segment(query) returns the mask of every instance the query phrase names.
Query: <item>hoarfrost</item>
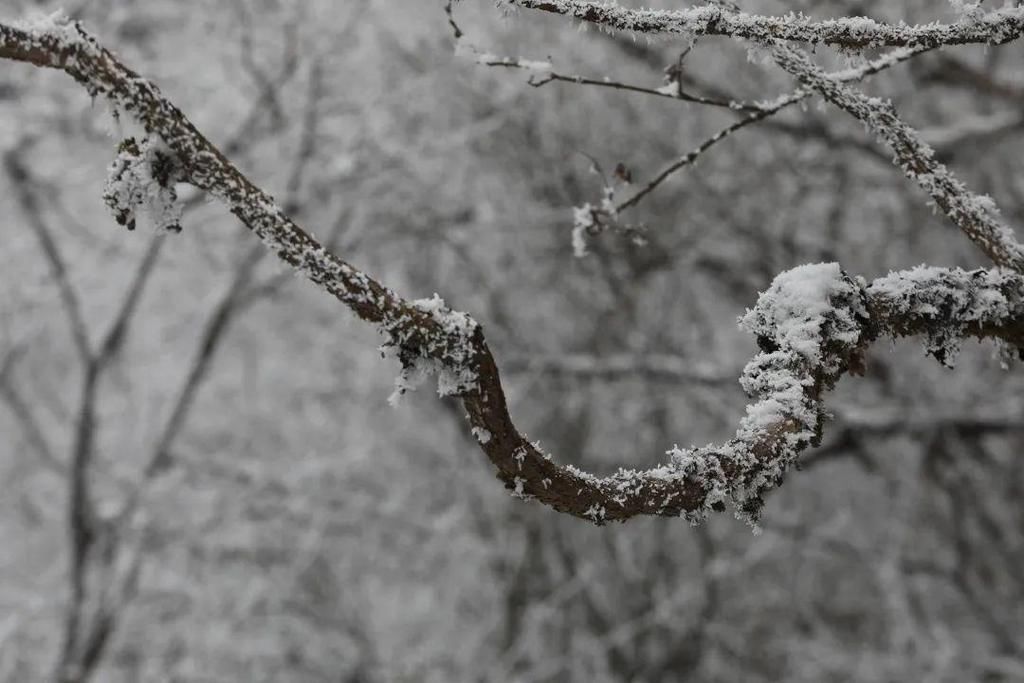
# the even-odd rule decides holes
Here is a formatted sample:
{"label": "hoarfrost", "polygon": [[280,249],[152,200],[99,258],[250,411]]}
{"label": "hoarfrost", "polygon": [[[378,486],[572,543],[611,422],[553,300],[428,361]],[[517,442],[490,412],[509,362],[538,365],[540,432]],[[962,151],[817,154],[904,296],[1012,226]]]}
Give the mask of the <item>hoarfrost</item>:
{"label": "hoarfrost", "polygon": [[589,507],[584,513],[585,516],[597,523],[601,523],[606,517],[606,507],[595,504]]}
{"label": "hoarfrost", "polygon": [[823,333],[827,332],[832,337],[851,344],[856,342],[859,334],[859,326],[849,310],[838,308],[831,302],[837,297],[848,299],[859,296],[859,289],[843,277],[842,271],[836,262],[800,266],[778,275],[768,290],[759,299],[754,309],[748,311],[739,321],[740,327],[761,338],[772,336],[780,347],[792,349],[802,355],[807,362],[814,364],[820,363],[820,347]]}
{"label": "hoarfrost", "polygon": [[133,230],[136,224],[136,212],[141,207],[149,216],[157,229],[180,233],[183,204],[179,201],[174,184],[183,177],[173,152],[157,138],[151,136],[143,138],[141,143],[132,138],[124,139],[119,146],[117,155],[108,169],[108,175],[103,194],[103,198],[119,224]]}
{"label": "hoarfrost", "polygon": [[[904,320],[904,327],[915,326],[924,337],[925,351],[947,366],[953,367],[965,335],[1024,315],[1024,306],[1016,293],[1019,286],[1019,275],[1004,269],[965,271],[961,269],[949,269],[922,265],[910,270],[890,274],[871,283],[867,292],[877,313],[895,321]],[[1020,350],[1003,344],[999,352],[1004,361],[1012,354],[1020,355]]]}
{"label": "hoarfrost", "polygon": [[484,428],[480,427],[474,427],[470,430],[474,436],[480,444],[485,444],[489,443],[492,437],[490,431]]}
{"label": "hoarfrost", "polygon": [[535,60],[518,57],[508,57],[481,50],[471,45],[464,39],[458,39],[455,46],[455,57],[468,58],[480,65],[489,66],[499,66],[515,68],[531,71],[543,76],[551,73],[553,66],[549,60]]}
{"label": "hoarfrost", "polygon": [[13,22],[14,27],[29,34],[33,39],[47,37],[59,41],[58,49],[82,42],[82,38],[74,23],[63,10],[58,10],[48,14],[40,13],[23,20]]}
{"label": "hoarfrost", "polygon": [[581,258],[587,254],[587,244],[584,235],[593,230],[595,224],[594,215],[594,210],[590,203],[586,203],[578,207],[573,207],[573,228],[571,234],[574,257]]}

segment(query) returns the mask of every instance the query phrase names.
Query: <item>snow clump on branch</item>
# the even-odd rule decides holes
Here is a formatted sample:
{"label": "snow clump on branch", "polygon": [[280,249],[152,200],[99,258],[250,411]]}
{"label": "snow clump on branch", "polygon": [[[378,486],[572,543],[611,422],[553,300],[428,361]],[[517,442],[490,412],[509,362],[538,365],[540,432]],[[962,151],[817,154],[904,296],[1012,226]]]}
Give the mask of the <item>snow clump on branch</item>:
{"label": "snow clump on branch", "polygon": [[[396,389],[389,397],[389,403],[393,406],[397,405],[402,395],[417,388],[432,375],[437,375],[439,396],[458,396],[477,388],[478,375],[475,366],[475,347],[473,339],[480,326],[468,314],[450,309],[438,294],[432,297],[409,302],[413,309],[429,316],[438,327],[442,333],[418,339],[413,344],[409,343],[415,332],[388,332],[390,338],[384,347],[395,347],[403,369],[396,381]],[[405,329],[419,331],[414,325]]]}
{"label": "snow clump on branch", "polygon": [[180,233],[183,205],[178,199],[174,183],[185,179],[171,149],[150,135],[138,143],[135,138],[127,138],[120,143],[117,155],[108,170],[108,177],[104,188],[103,197],[118,223],[133,231],[136,224],[136,211],[140,206],[147,212],[157,229]]}
{"label": "snow clump on branch", "polygon": [[820,397],[855,360],[866,314],[862,282],[846,275],[836,263],[804,265],[780,274],[751,310],[739,319],[740,326],[756,336],[761,352],[746,365],[740,382],[747,394],[760,400],[749,406],[733,440],[723,446],[669,451],[675,471],[700,483],[706,495],[701,506],[685,515],[693,524],[704,520],[712,510],[722,510],[727,496],[737,508],[737,515],[756,525],[763,503],[763,495],[778,484],[801,450],[820,441],[822,423],[825,417]]}
{"label": "snow clump on branch", "polygon": [[53,46],[57,49],[63,49],[71,45],[82,43],[82,37],[75,22],[71,20],[63,10],[58,10],[48,14],[40,13],[27,19],[11,22],[14,27],[28,34],[34,40],[40,40],[46,38],[57,43]]}

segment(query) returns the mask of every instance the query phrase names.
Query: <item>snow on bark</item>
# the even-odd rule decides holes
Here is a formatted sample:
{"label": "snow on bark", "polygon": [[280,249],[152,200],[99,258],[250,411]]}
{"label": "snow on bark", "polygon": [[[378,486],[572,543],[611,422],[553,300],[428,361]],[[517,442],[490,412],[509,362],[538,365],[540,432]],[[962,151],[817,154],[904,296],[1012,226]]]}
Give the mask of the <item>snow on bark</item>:
{"label": "snow on bark", "polygon": [[71,47],[82,47],[85,43],[76,23],[69,18],[62,9],[48,14],[42,14],[20,21],[13,22],[12,26],[24,33],[31,42],[45,43],[48,50],[56,54]]}
{"label": "snow on bark", "polygon": [[[1024,346],[1024,275],[1006,270],[974,271],[923,269],[890,275],[869,285],[842,272],[836,264],[809,265],[781,274],[741,320],[742,327],[755,335],[762,351],[746,366],[740,383],[754,399],[732,440],[721,446],[671,450],[668,464],[648,471],[624,470],[603,478],[555,462],[516,430],[509,414],[497,367],[479,325],[467,315],[449,309],[439,297],[408,302],[371,277],[332,254],[287,217],[280,207],[227,160],[156,87],[124,66],[76,25],[72,39],[63,23],[51,30],[24,30],[0,23],[0,57],[64,69],[92,93],[110,98],[119,112],[131,116],[148,134],[136,152],[129,149],[115,166],[123,175],[141,163],[154,174],[150,153],[169,152],[182,171],[182,179],[222,200],[232,212],[284,260],[381,331],[408,371],[439,375],[439,393],[460,396],[480,445],[514,496],[534,498],[562,512],[600,524],[641,515],[684,516],[695,523],[732,502],[740,516],[756,522],[766,493],[778,485],[801,451],[819,441],[824,417],[823,396],[846,371],[859,371],[865,346],[882,335],[924,335],[930,352],[946,360],[962,336],[996,339],[1019,353]],[[136,206],[138,181],[112,187],[112,202],[121,210]],[[984,216],[990,209],[980,204],[971,208]],[[545,4],[586,6],[590,3],[564,2]]]}
{"label": "snow on bark", "polygon": [[480,65],[502,67],[515,68],[533,72],[541,76],[548,74],[553,70],[553,66],[549,60],[537,60],[520,57],[514,57],[504,56],[481,50],[467,42],[464,37],[460,37],[455,43],[455,56],[468,58]]}
{"label": "snow on bark", "polygon": [[937,160],[933,149],[921,140],[919,134],[898,116],[891,102],[867,96],[831,77],[820,69],[801,51],[779,44],[773,50],[774,60],[785,70],[799,79],[805,87],[818,91],[828,100],[867,125],[895,153],[894,162],[908,178],[914,180],[929,194],[936,206],[998,265],[1024,272],[1024,248],[1019,244],[1013,231],[1001,221],[998,209],[991,198],[973,193],[943,164]]}
{"label": "snow on bark", "polygon": [[997,44],[1019,37],[1024,29],[1024,7],[1005,7],[978,15],[971,14],[952,24],[931,23],[922,25],[888,24],[865,17],[852,17],[819,21],[795,12],[780,17],[756,15],[713,4],[675,10],[631,9],[612,3],[589,2],[585,0],[502,0],[504,5],[565,15],[609,29],[648,34],[677,34],[688,38],[704,35],[719,35],[745,39],[760,43],[772,43],[780,40],[832,45],[849,49],[889,46],[936,46],[974,43]]}
{"label": "snow on bark", "polygon": [[[686,515],[694,522],[702,520],[711,510],[720,509],[727,496],[737,508],[737,514],[755,523],[760,513],[763,494],[780,483],[782,478],[801,450],[819,441],[824,414],[821,399],[822,389],[830,387],[848,367],[862,336],[861,322],[866,314],[861,283],[844,274],[836,263],[805,265],[779,275],[750,311],[740,318],[740,326],[755,335],[762,352],[747,364],[740,381],[745,392],[758,401],[749,406],[733,441],[722,447],[670,451],[673,465],[700,484],[707,493],[703,504]],[[745,474],[736,478],[737,468]]]}
{"label": "snow on bark", "polygon": [[458,396],[476,389],[477,373],[474,363],[475,351],[473,339],[479,326],[469,315],[449,308],[441,297],[436,294],[432,297],[408,302],[409,306],[427,315],[435,323],[440,333],[411,344],[409,337],[403,336],[401,330],[416,329],[398,325],[397,331],[385,332],[390,338],[384,347],[395,347],[403,370],[396,381],[396,389],[389,399],[391,405],[396,405],[401,395],[416,388],[432,375],[437,377],[439,396]]}

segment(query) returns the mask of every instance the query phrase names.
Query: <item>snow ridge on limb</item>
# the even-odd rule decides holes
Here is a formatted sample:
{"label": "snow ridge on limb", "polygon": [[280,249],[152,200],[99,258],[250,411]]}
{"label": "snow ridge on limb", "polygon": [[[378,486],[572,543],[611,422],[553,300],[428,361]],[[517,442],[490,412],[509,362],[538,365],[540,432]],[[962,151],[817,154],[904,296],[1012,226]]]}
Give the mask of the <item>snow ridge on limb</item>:
{"label": "snow ridge on limb", "polygon": [[890,46],[931,46],[970,44],[997,44],[1018,38],[1024,31],[1024,7],[1008,7],[965,17],[953,24],[932,23],[921,25],[889,24],[862,17],[844,18],[820,21],[795,13],[783,16],[753,15],[716,4],[709,4],[677,10],[630,9],[611,3],[602,3],[583,0],[501,0],[500,5],[538,10],[572,17],[610,29],[649,34],[679,34],[691,37],[706,35],[729,36],[763,43],[781,40],[831,45],[848,49]]}
{"label": "snow ridge on limb", "polygon": [[174,156],[176,178],[215,195],[278,256],[379,329],[409,367],[429,365],[441,372],[441,391],[461,398],[480,446],[498,470],[498,476],[516,496],[535,499],[555,509],[599,524],[643,515],[684,516],[694,522],[732,502],[742,516],[756,521],[765,493],[777,486],[800,451],[819,441],[823,419],[822,395],[847,371],[857,371],[865,345],[880,335],[925,334],[932,349],[941,339],[934,332],[943,329],[950,340],[970,336],[997,338],[1016,351],[1024,347],[1024,275],[1000,271],[958,271],[935,269],[893,275],[870,285],[844,274],[835,263],[804,266],[779,276],[741,323],[757,337],[761,351],[745,368],[741,384],[755,399],[732,442],[689,450],[672,449],[668,464],[648,471],[623,470],[604,479],[552,461],[516,429],[509,415],[498,370],[479,323],[450,309],[438,298],[408,302],[371,277],[332,254],[287,217],[270,196],[251,183],[156,87],[126,67],[75,24],[72,40],[66,25],[28,30],[0,23],[0,57],[65,70],[96,96],[108,98],[119,112],[139,124],[158,148]]}
{"label": "snow ridge on limb", "polygon": [[[573,209],[573,228],[572,233],[574,252],[577,257],[587,254],[587,236],[598,235],[610,229],[617,229],[629,235],[630,226],[622,226],[619,221],[621,215],[635,206],[681,169],[691,166],[715,145],[743,128],[766,119],[785,109],[810,97],[816,91],[806,87],[801,87],[794,91],[771,100],[754,103],[754,112],[720,130],[692,150],[672,161],[656,173],[654,177],[626,199],[616,204],[606,188],[599,208],[587,203]],[[827,74],[829,78],[842,82],[858,81],[903,62],[933,48],[925,47],[904,48],[895,49],[875,59],[858,66],[837,71]]]}

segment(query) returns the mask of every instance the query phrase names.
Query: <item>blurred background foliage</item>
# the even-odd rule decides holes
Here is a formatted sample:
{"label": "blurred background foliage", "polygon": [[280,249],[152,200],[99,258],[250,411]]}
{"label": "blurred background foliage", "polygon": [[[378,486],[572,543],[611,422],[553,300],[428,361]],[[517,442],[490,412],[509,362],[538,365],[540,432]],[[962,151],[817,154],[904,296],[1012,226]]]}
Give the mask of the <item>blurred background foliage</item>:
{"label": "blurred background foliage", "polygon": [[[95,675],[96,681],[1007,681],[1024,679],[1024,431],[1021,372],[1001,370],[991,347],[969,344],[953,371],[924,358],[917,342],[877,345],[865,377],[847,380],[830,401],[835,414],[824,442],[770,499],[760,536],[726,514],[697,529],[677,520],[641,520],[599,529],[507,495],[474,445],[458,406],[424,389],[389,407],[396,363],[379,359],[377,335],[314,287],[287,274],[221,206],[190,194],[183,234],[164,239],[121,349],[97,387],[97,457],[91,475],[100,502],[116,506],[149,460],[191,370],[201,374],[171,449],[174,464],[146,496],[139,585]],[[587,154],[609,169],[621,161],[641,182],[736,118],[726,111],[628,93],[556,83],[529,88],[526,72],[487,68],[456,57],[440,1],[92,0],[65,6],[131,66],[151,79],[255,180],[347,259],[414,299],[436,293],[482,322],[501,365],[514,416],[558,460],[601,473],[659,463],[667,447],[725,440],[746,405],[736,378],[755,347],[734,322],[780,270],[830,259],[867,278],[919,264],[979,266],[985,261],[896,168],[858,122],[815,101],[734,135],[648,197],[630,216],[650,230],[646,247],[609,233],[595,238],[585,259],[571,256],[571,207],[601,197]],[[116,144],[105,108],[62,75],[8,63],[0,68],[0,216],[0,360],[4,360],[0,409],[0,680],[31,681],[48,677],[59,653],[67,596],[66,469],[82,373],[59,293],[31,222],[42,222],[55,238],[94,342],[113,318],[155,238],[146,225],[126,234],[101,204],[102,179]],[[888,98],[973,188],[993,195],[1011,224],[1023,222],[1021,46],[939,50],[869,80],[864,89]],[[504,17],[488,2],[462,1],[454,10],[470,42],[495,53],[552,60],[558,71],[658,87],[680,44],[581,30],[566,20],[526,13]],[[688,88],[703,94],[767,100],[792,89],[791,79],[730,40],[704,38],[684,62]],[[953,18],[942,2],[745,0],[744,10],[918,21]],[[218,314],[225,319],[205,367],[198,359]],[[41,8],[34,2],[8,0],[7,18]],[[822,47],[822,63],[843,64]]]}

